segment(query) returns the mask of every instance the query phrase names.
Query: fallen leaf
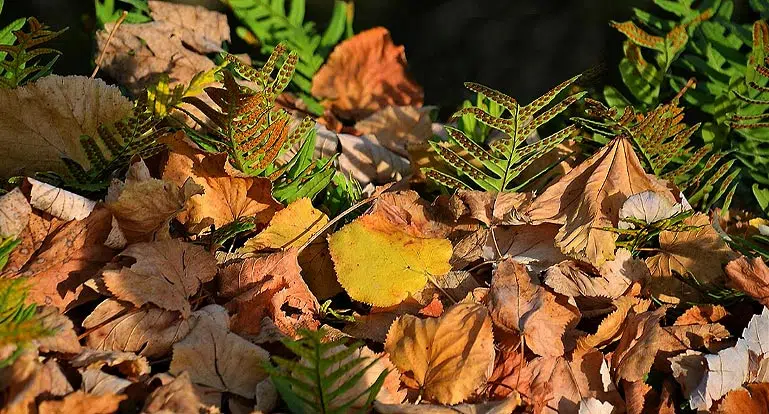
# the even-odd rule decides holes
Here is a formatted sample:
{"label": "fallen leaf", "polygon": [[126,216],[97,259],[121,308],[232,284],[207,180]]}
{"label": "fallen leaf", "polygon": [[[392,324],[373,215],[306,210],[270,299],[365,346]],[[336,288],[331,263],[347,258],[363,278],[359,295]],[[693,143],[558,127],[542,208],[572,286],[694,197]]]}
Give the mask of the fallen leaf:
{"label": "fallen leaf", "polygon": [[122,374],[129,377],[137,377],[150,373],[150,367],[146,358],[129,352],[111,351],[103,351],[90,349],[86,349],[69,362],[74,368],[84,368],[87,370],[98,370],[105,366],[116,368]]}
{"label": "fallen leaf", "polygon": [[484,259],[493,260],[505,257],[510,257],[518,262],[526,265],[528,269],[534,273],[538,273],[569,258],[554,245],[553,241],[559,230],[558,225],[548,224],[536,225],[502,226],[491,229],[493,236],[487,238],[484,250]]}
{"label": "fallen leaf", "polygon": [[82,220],[89,216],[96,205],[96,202],[71,192],[58,188],[47,183],[41,182],[32,178],[26,178],[31,185],[30,198],[30,203],[33,207],[63,220]]}
{"label": "fallen leaf", "polygon": [[338,116],[349,119],[361,119],[382,108],[393,105],[412,105],[421,106],[423,99],[423,90],[406,74],[406,61],[404,47],[394,45],[387,29],[379,26],[359,33],[337,45],[324,64],[313,77],[311,92],[313,96],[324,99],[321,103]]}
{"label": "fallen leaf", "polygon": [[523,265],[511,259],[507,259],[500,263],[493,275],[487,301],[491,316],[495,324],[508,330],[520,333],[524,338],[524,342],[535,354],[545,356],[559,356],[565,353],[563,337],[568,327],[575,325],[579,319],[579,315],[575,308],[566,304],[566,298],[557,296],[540,286],[539,281],[531,276]]}
{"label": "fallen leaf", "polygon": [[617,377],[631,382],[643,380],[644,376],[649,373],[655,357],[660,347],[661,335],[660,319],[664,316],[666,308],[662,307],[657,310],[630,316],[627,321],[622,335],[616,349],[612,355],[611,366]]}
{"label": "fallen leaf", "polygon": [[174,379],[174,380],[155,389],[146,399],[142,413],[153,414],[167,413],[186,414],[198,414],[201,406],[201,402],[191,383],[189,373],[183,372]]}
{"label": "fallen leaf", "polygon": [[4,405],[0,411],[4,414],[27,413],[38,413],[36,399],[39,395],[62,397],[72,392],[73,388],[65,376],[58,363],[53,360],[49,360],[43,364],[35,350],[23,351],[9,367],[4,367],[0,373],[0,387],[3,391]]}
{"label": "fallen leaf", "polygon": [[129,267],[105,270],[102,275],[106,287],[117,299],[127,301],[139,307],[147,303],[151,303],[164,309],[180,312],[185,319],[191,312],[189,298],[196,294],[202,284],[213,279],[217,271],[215,258],[202,247],[175,239],[156,242],[132,244],[118,256],[125,258],[131,257],[136,261]]}
{"label": "fallen leaf", "polygon": [[334,269],[334,264],[328,246],[328,242],[325,235],[317,238],[308,246],[302,251],[299,257],[299,262],[302,276],[313,294],[320,300],[327,299],[343,291],[343,289],[337,279]]}
{"label": "fallen leaf", "polygon": [[328,223],[328,217],[322,212],[312,206],[312,201],[308,198],[302,198],[290,204],[284,209],[276,213],[265,229],[257,235],[248,240],[240,250],[244,253],[257,252],[265,250],[281,250],[293,247],[298,248],[304,244],[318,231]]}
{"label": "fallen leaf", "polygon": [[430,277],[444,275],[452,269],[449,263],[452,251],[450,242],[446,239],[422,237],[408,233],[379,214],[361,216],[329,237],[329,247],[339,282],[351,297],[355,300],[378,306],[391,306],[403,301],[408,295],[422,290]]}
{"label": "fallen leaf", "polygon": [[120,402],[128,398],[126,395],[117,395],[113,394],[101,395],[95,395],[86,393],[82,391],[77,391],[68,395],[61,401],[43,401],[39,407],[39,412],[50,414],[67,414],[71,413],[92,414],[111,414],[117,411],[119,406]]}
{"label": "fallen leaf", "polygon": [[640,193],[631,195],[624,203],[620,209],[619,214],[619,228],[624,229],[633,229],[636,225],[624,219],[631,218],[642,221],[648,224],[652,224],[672,217],[686,210],[681,204],[673,202],[665,195],[660,194],[653,191],[645,191]]}
{"label": "fallen leaf", "polygon": [[286,335],[294,337],[298,328],[317,329],[320,323],[315,319],[320,306],[301,277],[295,249],[284,251],[267,255],[235,260],[227,263],[221,268],[219,278],[220,282],[219,295],[228,300],[225,306],[233,316],[230,325],[231,329],[240,335],[249,336],[259,335],[262,329],[260,323],[263,318],[270,317],[279,330]]}
{"label": "fallen leaf", "polygon": [[729,392],[714,409],[713,413],[718,414],[742,414],[746,413],[765,414],[769,413],[769,383],[761,383],[759,384],[748,384],[745,389],[740,389]]}
{"label": "fallen leaf", "polygon": [[95,136],[99,125],[113,123],[129,115],[132,109],[132,103],[123,96],[117,87],[107,85],[104,81],[83,76],[66,76],[50,75],[32,83],[13,89],[3,89],[0,93],[0,135],[3,139],[0,149],[0,157],[4,160],[0,169],[0,177],[8,178],[13,175],[31,175],[40,171],[53,171],[59,173],[68,173],[62,158],[71,159],[87,170],[91,167],[80,141],[82,135]]}
{"label": "fallen leaf", "polygon": [[472,303],[460,303],[450,308],[439,318],[420,319],[410,315],[404,315],[394,322],[387,336],[385,347],[393,363],[399,371],[410,378],[421,389],[424,398],[444,404],[456,404],[468,398],[489,377],[494,361],[494,350],[491,318],[483,306]]}
{"label": "fallen leaf", "polygon": [[0,238],[16,238],[22,233],[29,223],[32,212],[32,208],[26,198],[17,186],[11,191],[0,196]]}
{"label": "fallen leaf", "polygon": [[614,406],[608,402],[602,402],[592,397],[581,400],[578,409],[578,414],[610,414],[614,411]]}
{"label": "fallen leaf", "polygon": [[114,28],[114,23],[108,23],[96,35],[98,47],[97,52],[104,55],[101,67],[109,75],[131,91],[136,96],[140,96],[146,88],[157,82],[159,74],[168,74],[171,88],[178,84],[188,84],[196,74],[212,69],[216,65],[204,54],[221,51],[221,43],[230,40],[230,29],[227,23],[226,15],[197,6],[164,3],[159,1],[150,1],[149,5],[153,22],[139,24],[122,24],[115,31],[110,42],[108,42],[109,34]]}
{"label": "fallen leaf", "polygon": [[389,192],[383,194],[375,201],[371,210],[371,214],[377,214],[385,217],[387,221],[420,236],[440,238],[448,236],[451,231],[451,226],[441,221],[438,217],[439,213],[416,192],[411,190],[407,191]]}
{"label": "fallen leaf", "polygon": [[79,371],[81,378],[81,386],[80,390],[95,395],[108,395],[121,394],[130,386],[134,384],[132,381],[112,375],[97,369],[80,369]]}
{"label": "fallen leaf", "polygon": [[743,256],[728,262],[724,269],[729,279],[729,282],[741,291],[753,298],[764,306],[769,306],[769,268],[760,257],[756,257],[749,261]]}
{"label": "fallen leaf", "polygon": [[346,134],[338,134],[342,149],[342,153],[339,158],[339,167],[343,173],[356,179],[364,186],[369,183],[381,184],[393,181],[397,181],[410,173],[409,160],[384,147],[375,136],[371,135],[358,136]]}
{"label": "fallen leaf", "polygon": [[460,190],[454,196],[462,202],[467,208],[471,217],[489,226],[496,225],[517,225],[524,224],[526,219],[522,214],[528,207],[532,200],[533,194],[529,193],[506,192],[500,193]]}
{"label": "fallen leaf", "polygon": [[503,400],[472,404],[462,404],[451,406],[446,406],[426,404],[384,404],[377,402],[373,403],[376,412],[383,414],[420,414],[424,413],[429,414],[508,414],[512,412],[521,405],[521,400],[519,394]]}
{"label": "fallen leaf", "polygon": [[72,322],[68,317],[61,314],[56,308],[44,306],[38,309],[42,323],[49,329],[55,332],[51,335],[42,337],[35,340],[38,350],[45,353],[54,352],[65,354],[77,354],[82,350]]}
{"label": "fallen leaf", "polygon": [[170,138],[171,151],[163,170],[163,179],[183,186],[189,179],[202,188],[203,192],[191,197],[188,203],[186,211],[180,214],[179,219],[192,233],[198,233],[211,225],[220,228],[234,221],[248,217],[258,225],[266,225],[281,206],[272,196],[272,184],[269,179],[262,177],[233,177],[226,172],[227,154],[209,154],[193,148],[184,141],[185,137],[183,133],[179,133]]}
{"label": "fallen leaf", "polygon": [[691,307],[675,320],[674,325],[688,325],[712,323],[717,322],[727,316],[728,314],[727,310],[721,305],[699,305]]}
{"label": "fallen leaf", "polygon": [[254,398],[257,384],[268,376],[262,365],[270,358],[268,352],[229,331],[226,311],[218,305],[210,305],[195,312],[195,326],[184,339],[173,346],[173,356],[169,370],[171,374],[177,375],[185,371],[189,373],[192,382],[212,387],[220,391],[234,393],[247,398]]}
{"label": "fallen leaf", "polygon": [[583,350],[587,350],[591,348],[600,348],[616,341],[620,339],[624,327],[627,321],[628,317],[646,311],[650,305],[650,301],[646,300],[638,300],[627,296],[623,296],[613,301],[615,310],[604,318],[599,325],[595,333],[578,338],[577,343],[577,349]]}
{"label": "fallen leaf", "polygon": [[408,145],[424,143],[433,136],[432,127],[432,122],[430,114],[434,108],[430,107],[404,106],[388,106],[355,123],[355,129],[363,134],[376,136],[378,142],[386,148],[403,157],[408,157]]}
{"label": "fallen leaf", "polygon": [[617,227],[619,222],[619,211],[629,196],[649,190],[654,191],[673,200],[673,196],[658,179],[645,173],[629,139],[622,137],[613,140],[600,151],[572,170],[548,188],[534,200],[528,212],[529,217],[535,224],[544,222],[562,224],[554,242],[565,254],[599,267],[608,260],[613,259],[617,234],[603,228]]}

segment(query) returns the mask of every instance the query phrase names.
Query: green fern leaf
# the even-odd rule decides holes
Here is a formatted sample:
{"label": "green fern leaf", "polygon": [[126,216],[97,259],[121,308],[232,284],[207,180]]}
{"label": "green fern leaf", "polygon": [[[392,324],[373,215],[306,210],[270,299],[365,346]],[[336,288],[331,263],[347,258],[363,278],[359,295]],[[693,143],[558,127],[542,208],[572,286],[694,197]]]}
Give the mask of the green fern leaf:
{"label": "green fern leaf", "polygon": [[147,0],[117,0],[117,2],[126,4],[130,8],[124,9],[118,8],[115,0],[94,0],[95,16],[100,28],[103,28],[105,24],[115,22],[121,17],[123,10],[127,12],[125,22],[131,24],[138,24],[148,22],[152,20],[150,16],[150,11]]}
{"label": "green fern leaf", "polygon": [[[484,107],[465,106],[455,113],[453,118],[462,120],[463,130],[447,127],[448,141],[432,141],[431,145],[441,158],[457,172],[456,176],[449,175],[434,168],[427,168],[423,170],[427,177],[440,184],[453,188],[464,188],[476,186],[487,191],[517,191],[528,183],[516,183],[516,178],[533,162],[547,153],[577,130],[573,126],[569,126],[535,143],[526,145],[525,139],[541,127],[582,97],[585,93],[578,93],[567,97],[546,110],[545,109],[559,94],[579,78],[575,77],[568,80],[526,106],[521,106],[512,98],[500,92],[475,83],[466,83],[467,88],[485,97],[490,103]],[[478,142],[470,137],[477,127],[475,122],[499,131],[507,136],[484,148],[485,142]],[[507,112],[510,117],[502,117]],[[487,112],[490,108],[494,113]]]}
{"label": "green fern leaf", "polygon": [[[35,304],[26,304],[28,289],[25,279],[14,279],[2,278],[0,282],[0,348],[10,345],[15,345],[15,350],[12,355],[0,361],[0,368],[10,365],[29,343],[36,339],[54,334],[55,330],[46,326]],[[8,244],[7,240],[0,243],[0,251],[7,250]]]}
{"label": "green fern leaf", "polygon": [[[39,46],[59,36],[67,30],[66,28],[60,31],[52,31],[46,26],[40,23],[35,17],[26,20],[28,27],[27,31],[20,29],[10,30],[15,38],[13,43],[7,44],[0,41],[0,87],[11,89],[33,81],[50,73],[53,66],[61,54],[58,50]],[[7,34],[0,33],[0,37],[8,38]],[[44,63],[46,56],[53,56]],[[15,22],[8,27],[14,27]]]}

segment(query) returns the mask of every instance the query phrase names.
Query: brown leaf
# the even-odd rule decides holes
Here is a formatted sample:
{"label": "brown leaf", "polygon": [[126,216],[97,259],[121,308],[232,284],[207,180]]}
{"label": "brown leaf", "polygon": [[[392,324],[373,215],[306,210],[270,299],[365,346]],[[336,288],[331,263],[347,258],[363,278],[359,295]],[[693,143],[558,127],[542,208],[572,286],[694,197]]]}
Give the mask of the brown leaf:
{"label": "brown leaf", "polygon": [[346,134],[338,134],[342,149],[342,153],[339,158],[339,167],[343,173],[356,179],[364,186],[369,183],[381,184],[399,180],[410,173],[410,167],[408,159],[404,158],[384,147],[375,136],[371,135],[358,136]]}
{"label": "brown leaf", "polygon": [[372,209],[371,214],[376,214],[384,216],[389,222],[405,229],[407,228],[410,233],[426,237],[447,237],[451,230],[450,226],[438,220],[437,214],[431,205],[421,198],[417,192],[409,190],[409,191],[388,192],[381,195],[375,202]]}
{"label": "brown leaf", "polygon": [[[700,301],[702,289],[723,287],[725,280],[723,266],[735,257],[735,253],[730,249],[711,225],[708,216],[700,212],[684,220],[684,224],[695,228],[681,232],[666,231],[660,232],[659,239],[661,253],[646,259],[647,264],[654,279],[651,284],[652,294],[669,303],[678,303],[678,301]],[[694,278],[699,287],[696,289],[674,277],[674,273],[686,278]]]}
{"label": "brown leaf", "polygon": [[592,398],[587,398],[580,401],[578,409],[578,414],[612,414],[614,407],[611,403],[607,402],[602,402],[596,399],[591,397]]}
{"label": "brown leaf", "polygon": [[54,352],[66,354],[75,354],[81,352],[81,347],[72,322],[68,317],[61,314],[56,308],[44,306],[38,309],[43,325],[55,332],[53,335],[39,338],[35,340],[40,352]]}
{"label": "brown leaf", "polygon": [[769,413],[769,383],[761,383],[759,384],[748,384],[746,389],[740,389],[732,391],[726,395],[722,401],[718,404],[713,412],[717,414],[742,414],[746,413],[765,414]]}
{"label": "brown leaf", "polygon": [[212,69],[216,65],[204,54],[221,51],[221,43],[230,39],[230,31],[225,15],[196,6],[149,1],[153,22],[138,24],[122,24],[115,32],[111,42],[106,42],[115,23],[108,23],[103,30],[97,32],[98,53],[104,52],[102,69],[137,96],[141,95],[147,87],[156,82],[160,73],[168,74],[171,86],[188,83],[198,73]]}
{"label": "brown leaf", "polygon": [[0,197],[0,237],[5,238],[15,238],[21,234],[27,226],[30,220],[30,216],[32,213],[32,208],[18,187]]}
{"label": "brown leaf", "polygon": [[30,279],[30,300],[55,307],[62,311],[67,310],[80,295],[83,283],[97,274],[103,265],[111,260],[115,252],[103,245],[111,229],[111,214],[105,209],[97,209],[85,220],[68,222],[47,236],[40,247],[18,271],[8,270],[5,275],[11,277],[26,277]]}
{"label": "brown leaf", "polygon": [[463,401],[488,379],[494,360],[494,351],[491,320],[485,308],[474,303],[459,303],[446,311],[440,318],[422,319],[409,315],[401,316],[391,327],[385,343],[385,349],[389,354],[391,360],[401,373],[411,378],[423,391],[424,398],[444,404],[455,404]]}
{"label": "brown leaf", "polygon": [[431,119],[430,114],[434,108],[430,107],[404,106],[388,106],[355,123],[355,129],[363,134],[374,135],[382,146],[404,157],[409,157],[407,145],[419,144],[423,143],[433,136]]}
{"label": "brown leaf", "polygon": [[77,391],[68,395],[61,401],[45,401],[40,404],[39,409],[40,412],[50,414],[68,414],[72,413],[91,414],[111,414],[117,411],[119,406],[120,402],[128,398],[126,395],[117,395],[113,394],[99,395],[88,394],[82,391]]}
{"label": "brown leaf", "polygon": [[68,172],[62,158],[73,160],[87,170],[91,167],[80,140],[82,135],[96,136],[97,128],[102,124],[111,124],[129,115],[132,108],[131,102],[123,96],[117,87],[107,85],[104,81],[81,76],[65,76],[51,75],[15,89],[3,89],[0,93],[0,136],[2,140],[0,147],[0,157],[3,161],[0,171],[0,177],[7,178],[13,175],[33,174],[40,171]]}
{"label": "brown leaf", "polygon": [[494,225],[514,225],[523,224],[526,218],[521,215],[527,209],[533,198],[533,193],[527,193],[505,192],[497,194],[492,192],[459,190],[454,197],[455,197],[463,203],[467,208],[471,217],[489,226]]}
{"label": "brown leaf", "polygon": [[510,258],[499,264],[493,276],[487,299],[491,316],[497,326],[522,334],[525,343],[535,354],[545,356],[559,356],[564,354],[563,336],[567,328],[576,324],[579,319],[579,314],[573,306],[567,305],[565,297],[559,297],[540,286],[539,281],[528,274],[524,266]]}
{"label": "brown leaf", "polygon": [[96,202],[71,192],[58,188],[47,183],[41,182],[32,178],[26,178],[31,187],[30,194],[30,204],[37,209],[50,214],[56,217],[67,221],[72,220],[82,220],[89,216],[96,205]]}
{"label": "brown leaf", "polygon": [[236,260],[226,263],[220,271],[220,287],[219,294],[228,301],[225,306],[233,316],[230,325],[233,331],[245,336],[257,336],[261,330],[260,321],[265,317],[270,317],[281,332],[291,337],[295,336],[297,328],[316,329],[320,324],[315,318],[320,306],[301,277],[295,249],[262,256]]}
{"label": "brown leaf", "polygon": [[406,61],[404,47],[393,45],[389,31],[382,27],[376,27],[359,33],[337,45],[324,64],[314,76],[312,82],[312,95],[323,99],[322,104],[341,117],[351,119],[361,119],[382,108],[393,105],[412,105],[421,106],[423,99],[423,90],[406,74]]}
{"label": "brown leaf", "polygon": [[187,144],[183,133],[179,133],[170,138],[172,150],[163,169],[163,179],[182,185],[189,178],[203,188],[204,192],[191,198],[186,212],[180,214],[179,219],[194,233],[198,233],[211,225],[221,228],[227,224],[242,218],[251,217],[257,225],[265,225],[282,206],[272,197],[272,185],[269,179],[262,177],[232,177],[226,170],[227,154],[208,154]]}
{"label": "brown leaf", "polygon": [[42,395],[60,397],[70,393],[73,389],[56,361],[50,359],[44,364],[40,361],[37,352],[31,351],[25,351],[10,366],[0,370],[0,388],[3,392],[5,406],[0,410],[3,414],[28,413],[36,413],[36,397]]}
{"label": "brown leaf", "polygon": [[555,244],[566,254],[595,266],[599,266],[608,260],[613,259],[617,234],[602,228],[618,226],[620,209],[629,196],[648,190],[655,191],[673,200],[673,196],[658,179],[645,173],[629,139],[621,137],[613,140],[597,153],[568,173],[548,188],[534,200],[528,213],[531,219],[536,223],[548,222],[562,225],[556,237]]}
{"label": "brown leaf", "polygon": [[101,350],[133,352],[152,358],[160,357],[169,353],[173,344],[185,337],[191,328],[190,321],[182,319],[179,313],[149,306],[136,309],[113,299],[107,299],[98,305],[94,310],[82,323],[83,327],[89,331],[85,341],[88,347]]}
{"label": "brown leaf", "polygon": [[730,283],[762,304],[769,307],[769,268],[760,257],[756,257],[749,261],[743,256],[732,260],[724,268]]}
{"label": "brown leaf", "polygon": [[453,406],[448,406],[425,404],[383,404],[376,401],[374,405],[376,412],[383,414],[488,414],[507,414],[512,412],[521,405],[521,400],[519,395],[514,396],[500,401],[494,401],[472,404],[461,404]]}
{"label": "brown leaf", "polygon": [[19,271],[37,252],[43,245],[46,239],[60,228],[67,223],[61,220],[44,213],[38,212],[33,209],[26,227],[19,236],[20,242],[18,246],[10,253],[8,261],[4,270],[4,274],[10,274]]}
{"label": "brown leaf", "polygon": [[727,310],[721,305],[697,305],[688,309],[680,316],[675,320],[674,325],[689,325],[713,323],[717,322],[727,316],[728,314]]}
{"label": "brown leaf", "polygon": [[168,413],[183,414],[198,414],[201,402],[191,383],[189,373],[183,372],[172,381],[154,390],[147,398],[144,404],[143,413],[152,414]]}
{"label": "brown leaf", "polygon": [[604,318],[599,325],[597,331],[593,334],[578,338],[577,343],[577,349],[583,350],[587,350],[591,348],[600,348],[619,340],[629,315],[634,315],[647,310],[650,305],[650,301],[646,300],[640,300],[625,296],[623,296],[613,301],[615,310]]}
{"label": "brown leaf", "polygon": [[212,387],[220,391],[234,393],[247,398],[254,398],[257,383],[268,377],[262,365],[270,358],[268,352],[229,331],[226,311],[218,305],[210,305],[194,313],[197,320],[193,329],[184,339],[173,346],[173,356],[169,370],[171,374],[177,375],[184,371],[188,372],[192,382]]}
{"label": "brown leaf", "polygon": [[557,225],[549,224],[536,225],[502,226],[491,229],[494,237],[488,237],[484,251],[484,258],[491,260],[503,257],[509,257],[527,266],[532,272],[537,273],[565,260],[569,259],[552,243],[559,230]]}
{"label": "brown leaf", "polygon": [[136,261],[129,267],[123,267],[118,270],[108,269],[103,272],[103,277],[106,287],[117,299],[127,301],[139,307],[147,303],[151,303],[164,309],[181,312],[183,317],[189,316],[191,309],[188,299],[196,294],[202,284],[213,279],[217,271],[215,258],[202,247],[175,239],[156,242],[132,244],[119,255],[124,258],[131,257]]}
{"label": "brown leaf", "polygon": [[70,363],[73,367],[80,368],[84,368],[87,370],[98,370],[105,366],[113,367],[120,371],[123,375],[130,377],[137,377],[150,373],[150,367],[147,359],[130,352],[110,351],[103,351],[86,349],[74,358]]}
{"label": "brown leaf", "polygon": [[666,308],[662,307],[654,311],[646,312],[629,317],[626,324],[620,341],[612,355],[611,365],[618,378],[632,382],[642,380],[650,370],[660,346],[661,335],[660,319],[664,316]]}
{"label": "brown leaf", "polygon": [[80,390],[95,395],[121,394],[134,383],[129,380],[113,375],[107,373],[97,369],[79,369],[81,380],[81,386]]}

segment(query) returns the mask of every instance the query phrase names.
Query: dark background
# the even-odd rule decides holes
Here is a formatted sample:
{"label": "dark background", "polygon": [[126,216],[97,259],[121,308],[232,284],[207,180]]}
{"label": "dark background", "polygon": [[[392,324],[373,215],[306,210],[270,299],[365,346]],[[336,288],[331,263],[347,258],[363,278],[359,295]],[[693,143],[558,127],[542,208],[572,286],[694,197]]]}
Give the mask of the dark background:
{"label": "dark background", "polygon": [[[395,43],[404,45],[412,74],[425,89],[427,104],[438,105],[449,112],[470,95],[462,86],[463,81],[476,81],[505,92],[523,101],[533,99],[551,87],[576,74],[603,64],[607,68],[604,81],[618,83],[617,65],[622,51],[622,36],[608,25],[609,20],[628,20],[632,14],[632,7],[650,8],[650,0],[372,0],[356,1],[355,31],[377,26],[386,26],[391,32]],[[7,0],[0,20],[3,25],[18,17],[34,16],[54,28],[70,27],[69,31],[51,45],[65,53],[55,67],[55,74],[90,74],[92,67],[93,2],[89,0]],[[307,17],[316,21],[322,27],[330,12],[332,0],[307,0]],[[217,0],[186,0],[182,2],[202,4],[224,11],[225,7]],[[238,52],[246,51],[245,45],[236,43],[232,50]],[[230,16],[230,27],[236,27],[237,21]]]}

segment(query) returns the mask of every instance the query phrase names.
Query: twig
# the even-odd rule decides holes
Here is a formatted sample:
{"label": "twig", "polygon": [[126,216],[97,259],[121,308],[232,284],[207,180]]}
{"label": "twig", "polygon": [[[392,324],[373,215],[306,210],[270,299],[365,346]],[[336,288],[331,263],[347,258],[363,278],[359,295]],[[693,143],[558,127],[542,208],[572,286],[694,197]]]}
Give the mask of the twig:
{"label": "twig", "polygon": [[124,10],[120,17],[116,22],[109,34],[106,43],[97,60],[96,65],[90,77],[91,79],[95,78],[100,68],[106,53],[107,49],[109,46],[117,29],[128,16],[128,12]]}

